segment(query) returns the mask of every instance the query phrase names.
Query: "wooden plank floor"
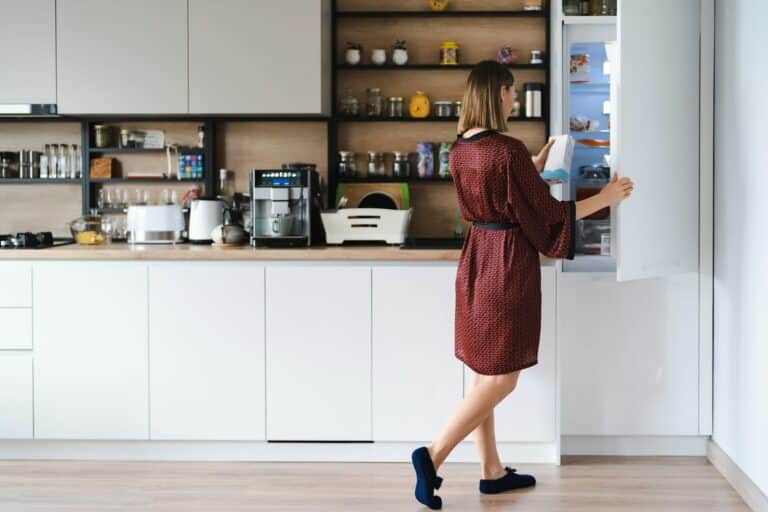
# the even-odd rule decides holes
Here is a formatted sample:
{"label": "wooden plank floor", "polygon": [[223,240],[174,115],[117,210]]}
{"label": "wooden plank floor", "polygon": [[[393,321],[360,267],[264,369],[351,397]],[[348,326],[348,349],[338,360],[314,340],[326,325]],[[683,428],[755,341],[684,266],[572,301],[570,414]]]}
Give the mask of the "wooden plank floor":
{"label": "wooden plank floor", "polygon": [[[409,465],[390,463],[368,464],[342,463],[176,463],[53,461],[0,461],[0,512],[92,512],[137,511],[161,512],[230,511],[417,511],[422,509],[412,498],[413,477]],[[480,496],[477,491],[477,466],[473,464],[448,464],[440,472],[445,479],[441,493],[445,510],[463,511],[570,512],[634,511],[725,512],[749,510],[720,474],[702,457],[652,457],[638,458],[577,457],[560,467],[545,465],[518,465],[518,471],[535,473],[539,484],[533,489],[492,496]]]}

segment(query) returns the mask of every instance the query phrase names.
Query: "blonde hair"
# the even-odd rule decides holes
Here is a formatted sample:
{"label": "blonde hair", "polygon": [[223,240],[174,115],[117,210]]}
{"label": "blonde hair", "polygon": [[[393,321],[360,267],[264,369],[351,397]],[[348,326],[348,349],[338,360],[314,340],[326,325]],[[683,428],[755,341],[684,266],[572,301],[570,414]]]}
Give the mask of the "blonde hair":
{"label": "blonde hair", "polygon": [[507,131],[507,117],[502,107],[501,88],[514,86],[514,78],[512,72],[505,66],[495,61],[487,60],[479,63],[473,68],[467,80],[462,103],[462,107],[458,125],[458,132],[462,133],[472,128],[486,128],[502,132]]}

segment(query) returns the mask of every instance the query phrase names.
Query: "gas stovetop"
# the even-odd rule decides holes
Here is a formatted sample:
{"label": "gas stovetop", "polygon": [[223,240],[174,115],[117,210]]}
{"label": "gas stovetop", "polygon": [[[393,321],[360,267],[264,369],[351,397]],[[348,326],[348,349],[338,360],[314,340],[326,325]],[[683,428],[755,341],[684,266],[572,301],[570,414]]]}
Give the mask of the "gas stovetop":
{"label": "gas stovetop", "polygon": [[37,233],[27,232],[22,232],[15,235],[0,235],[0,249],[41,249],[73,244],[75,239],[63,237],[53,237],[52,232],[41,232]]}

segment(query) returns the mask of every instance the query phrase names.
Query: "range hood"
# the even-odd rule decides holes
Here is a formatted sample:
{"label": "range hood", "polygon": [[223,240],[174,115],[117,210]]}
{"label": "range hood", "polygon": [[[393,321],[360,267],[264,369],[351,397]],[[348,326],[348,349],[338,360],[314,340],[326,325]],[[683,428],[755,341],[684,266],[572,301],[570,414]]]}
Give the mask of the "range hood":
{"label": "range hood", "polygon": [[57,104],[20,104],[0,103],[0,116],[6,117],[35,116],[46,117],[57,116]]}

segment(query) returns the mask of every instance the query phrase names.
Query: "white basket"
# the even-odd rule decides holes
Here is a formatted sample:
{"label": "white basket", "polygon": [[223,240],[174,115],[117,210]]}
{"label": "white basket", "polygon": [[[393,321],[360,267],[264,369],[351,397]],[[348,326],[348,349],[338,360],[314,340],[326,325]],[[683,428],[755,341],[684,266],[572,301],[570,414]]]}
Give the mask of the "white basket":
{"label": "white basket", "polygon": [[374,208],[351,208],[330,212],[321,212],[322,219],[326,234],[326,243],[331,244],[341,244],[346,241],[383,241],[389,244],[402,244],[405,239],[411,216],[412,210],[401,210]]}

